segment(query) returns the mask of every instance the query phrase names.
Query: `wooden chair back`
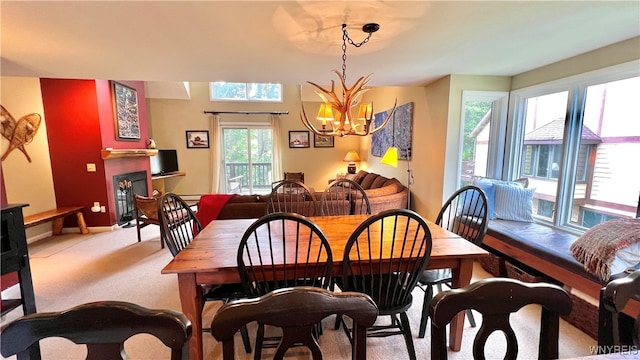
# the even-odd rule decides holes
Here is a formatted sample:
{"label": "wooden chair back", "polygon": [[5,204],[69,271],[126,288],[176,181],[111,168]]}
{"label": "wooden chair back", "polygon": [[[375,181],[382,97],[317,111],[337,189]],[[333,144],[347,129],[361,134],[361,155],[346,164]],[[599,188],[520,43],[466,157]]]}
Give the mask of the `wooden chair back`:
{"label": "wooden chair back", "polygon": [[378,314],[377,307],[370,297],[364,294],[350,292],[336,293],[323,289],[312,287],[296,287],[279,289],[258,298],[232,301],[222,306],[214,316],[211,326],[213,336],[223,343],[223,360],[234,360],[234,334],[241,327],[250,322],[255,321],[259,323],[282,328],[283,337],[277,348],[274,359],[282,359],[288,349],[299,344],[309,347],[314,359],[322,359],[322,353],[314,334],[316,324],[329,315],[338,313],[343,314],[354,320],[354,335],[357,340],[352,343],[352,359],[362,360],[366,359],[366,329],[374,324]]}
{"label": "wooden chair back", "polygon": [[[371,216],[356,228],[348,240],[344,252],[341,283],[336,284],[344,291],[353,291],[368,294],[378,306],[379,314],[391,316],[391,325],[375,326],[369,330],[369,336],[403,335],[406,343],[409,359],[415,360],[416,356],[407,311],[412,304],[412,291],[429,260],[432,247],[431,233],[424,219],[414,211],[406,209],[393,209],[383,211]],[[349,332],[344,321],[339,316],[338,319],[349,337]]]}
{"label": "wooden chair back", "polygon": [[[411,293],[416,284],[419,276],[426,266],[429,260],[432,246],[431,234],[425,220],[418,214],[411,210],[405,209],[393,209],[383,211],[368,218],[354,231],[348,240],[344,250],[342,280],[345,291],[356,291],[365,293],[371,296],[378,307],[381,315],[387,315],[401,312],[409,308],[412,300]],[[384,261],[385,257],[392,257],[392,261]]]}
{"label": "wooden chair back", "polygon": [[162,228],[161,233],[167,246],[174,257],[191,242],[197,233],[201,231],[203,227],[190,207],[181,197],[175,194],[168,192],[163,195],[158,205],[158,211],[160,223]]}
{"label": "wooden chair back", "polygon": [[171,349],[171,360],[188,359],[188,346],[191,335],[191,322],[181,313],[170,310],[151,310],[132,303],[113,301],[105,301],[80,305],[65,311],[48,313],[36,313],[24,316],[3,327],[2,332],[1,352],[3,357],[16,355],[20,358],[26,354],[28,348],[42,339],[50,337],[60,337],[65,338],[77,344],[85,344],[87,348],[87,360],[128,359],[124,350],[124,342],[133,335],[145,333],[155,336],[165,345]]}
{"label": "wooden chair back", "polygon": [[302,183],[304,183],[304,172],[284,172],[283,179],[283,180],[294,181],[298,181]]}
{"label": "wooden chair back", "polygon": [[437,224],[477,245],[481,244],[487,231],[488,223],[488,202],[485,194],[479,187],[471,185],[460,188],[452,194],[442,207],[436,219]]}
{"label": "wooden chair back", "polygon": [[313,216],[318,214],[318,203],[311,189],[301,182],[289,180],[284,180],[275,184],[271,192],[267,205],[266,214],[281,212],[297,213],[306,216]]}
{"label": "wooden chair back", "polygon": [[[364,189],[359,184],[352,180],[348,179],[337,179],[330,183],[325,190],[320,201],[320,214],[324,216],[342,215],[371,214],[371,206],[367,195]],[[349,207],[341,206],[341,201],[348,201]]]}
{"label": "wooden chair back", "polygon": [[311,286],[323,288],[327,288],[331,279],[332,261],[332,252],[328,241],[324,233],[310,220],[296,213],[272,213],[264,216],[257,220],[245,231],[239,245],[237,256],[238,269],[247,297],[258,297],[279,288],[298,286]]}
{"label": "wooden chair back", "polygon": [[476,282],[464,288],[445,291],[438,293],[430,303],[429,312],[431,319],[431,355],[433,359],[447,359],[447,351],[446,332],[447,324],[461,311],[468,309],[474,309],[482,314],[482,324],[474,339],[473,348],[473,359],[484,359],[484,347],[489,336],[496,331],[504,332],[507,344],[505,359],[516,359],[518,352],[518,347],[516,335],[509,322],[510,313],[516,312],[524,306],[531,304],[538,304],[542,306],[541,317],[538,359],[558,359],[559,315],[568,315],[572,306],[572,301],[567,292],[559,286],[545,283],[525,283],[518,280],[506,278],[488,278]]}
{"label": "wooden chair back", "polygon": [[[158,214],[158,203],[160,199],[159,197],[147,197],[136,194],[134,194],[134,199],[138,242],[141,242],[141,229],[149,225],[155,225],[160,226],[160,222]],[[161,248],[164,248],[164,242],[161,235]]]}
{"label": "wooden chair back", "polygon": [[598,347],[599,353],[605,353],[614,352],[616,348],[625,345],[640,347],[640,316],[634,320],[633,330],[629,331],[621,331],[620,317],[623,316],[622,311],[630,299],[635,298],[640,300],[640,270],[636,270],[625,277],[610,281],[601,291],[600,295],[599,310]]}

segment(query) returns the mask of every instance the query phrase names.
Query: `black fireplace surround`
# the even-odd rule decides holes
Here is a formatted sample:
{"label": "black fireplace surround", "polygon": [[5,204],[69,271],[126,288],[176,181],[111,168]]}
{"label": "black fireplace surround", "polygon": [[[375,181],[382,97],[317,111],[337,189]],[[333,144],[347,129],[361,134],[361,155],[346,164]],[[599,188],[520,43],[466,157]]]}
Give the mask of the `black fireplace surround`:
{"label": "black fireplace surround", "polygon": [[116,175],[113,178],[114,189],[116,208],[117,224],[121,226],[125,226],[135,219],[136,215],[135,213],[134,194],[144,196],[148,196],[147,177],[147,171],[137,171],[139,172],[134,172]]}

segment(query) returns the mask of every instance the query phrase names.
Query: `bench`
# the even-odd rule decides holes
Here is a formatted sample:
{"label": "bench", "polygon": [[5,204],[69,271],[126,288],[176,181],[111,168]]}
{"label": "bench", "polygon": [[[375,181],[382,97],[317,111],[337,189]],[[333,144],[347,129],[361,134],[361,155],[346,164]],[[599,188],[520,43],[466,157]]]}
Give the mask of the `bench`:
{"label": "bench", "polygon": [[24,217],[24,222],[25,228],[27,228],[42,224],[53,220],[52,229],[52,235],[60,235],[62,232],[64,218],[70,215],[75,215],[76,217],[78,226],[81,234],[85,234],[89,233],[82,212],[83,207],[78,206],[76,207],[61,207],[54,209],[30,215]]}
{"label": "bench", "polygon": [[[598,301],[601,289],[608,283],[603,281],[585,270],[582,264],[573,257],[569,249],[578,236],[542,224],[502,220],[491,220],[486,234],[482,244],[484,248],[500,258],[500,261],[507,261],[524,265],[563,285],[569,289],[574,289]],[[635,318],[640,314],[640,301],[629,301],[623,312]],[[622,273],[613,275],[610,280],[625,275]]]}

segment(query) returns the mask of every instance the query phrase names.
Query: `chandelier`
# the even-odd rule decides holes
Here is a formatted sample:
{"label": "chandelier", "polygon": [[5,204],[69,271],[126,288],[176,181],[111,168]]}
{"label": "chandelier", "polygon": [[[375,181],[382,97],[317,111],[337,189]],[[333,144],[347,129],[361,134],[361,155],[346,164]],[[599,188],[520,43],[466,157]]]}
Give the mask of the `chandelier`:
{"label": "chandelier", "polygon": [[342,75],[336,70],[332,70],[339,78],[342,92],[340,97],[335,90],[335,83],[332,79],[330,89],[326,89],[310,81],[306,82],[316,88],[315,92],[323,101],[316,118],[321,121],[321,128],[316,128],[308,119],[303,105],[300,116],[303,125],[315,134],[326,136],[346,136],[351,135],[366,136],[379,131],[386,126],[396,109],[397,99],[387,117],[378,127],[372,129],[373,109],[373,104],[361,104],[356,118],[353,117],[352,108],[358,106],[361,95],[370,89],[364,87],[371,78],[372,74],[359,78],[352,87],[348,88],[346,84],[346,54],[347,42],[357,48],[368,42],[372,34],[379,29],[379,25],[375,23],[367,23],[361,29],[369,35],[362,41],[356,44],[348,35],[346,24],[342,24],[343,36]]}

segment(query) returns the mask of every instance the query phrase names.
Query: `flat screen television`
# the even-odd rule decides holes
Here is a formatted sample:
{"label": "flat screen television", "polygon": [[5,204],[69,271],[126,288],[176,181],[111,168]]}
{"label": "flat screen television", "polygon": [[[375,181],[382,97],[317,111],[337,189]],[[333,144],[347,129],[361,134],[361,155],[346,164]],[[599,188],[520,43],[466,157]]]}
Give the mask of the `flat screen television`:
{"label": "flat screen television", "polygon": [[152,176],[161,175],[179,171],[178,161],[177,156],[177,151],[173,149],[166,149],[162,150],[158,150],[158,153],[154,156],[150,156],[150,162],[151,172]]}

